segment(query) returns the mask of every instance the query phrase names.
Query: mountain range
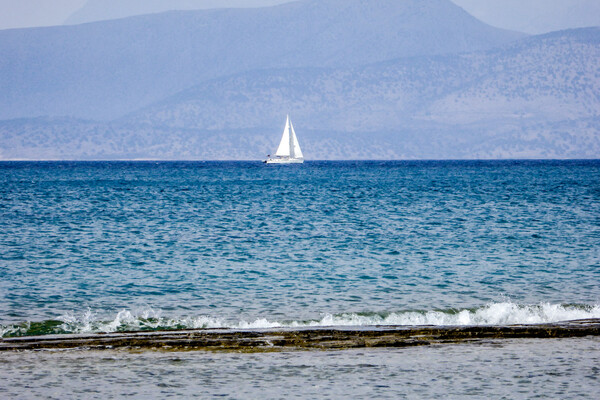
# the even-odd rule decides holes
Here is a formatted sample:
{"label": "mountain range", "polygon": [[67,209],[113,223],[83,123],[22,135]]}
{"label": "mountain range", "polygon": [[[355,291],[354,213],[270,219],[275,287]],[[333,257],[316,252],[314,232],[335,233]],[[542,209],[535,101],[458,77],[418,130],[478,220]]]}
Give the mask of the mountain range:
{"label": "mountain range", "polygon": [[268,8],[174,12],[76,26],[0,32],[0,50],[11,56],[0,61],[0,84],[7,95],[0,102],[0,159],[257,159],[274,150],[286,113],[291,113],[306,156],[313,159],[466,158],[593,158],[600,154],[600,28],[586,28],[532,36],[496,29],[481,23],[447,0],[370,2],[366,0],[307,0]]}
{"label": "mountain range", "polygon": [[251,8],[271,6],[292,1],[293,0],[120,0],[116,2],[113,0],[88,0],[83,6],[69,17],[64,23],[71,25],[92,22],[116,19],[139,15],[158,13],[175,10],[193,10],[227,8]]}
{"label": "mountain range", "polygon": [[493,28],[481,23],[447,0],[379,0],[374,7],[369,0],[306,0],[273,7],[254,9],[235,9],[173,12],[72,26],[0,31],[0,85],[4,94],[0,99],[0,119],[50,115],[67,116],[100,120],[110,120],[150,104],[206,80],[250,70],[298,67],[338,67],[364,64],[401,57],[470,51],[490,48],[523,36]]}
{"label": "mountain range", "polygon": [[[600,3],[596,0],[451,0],[477,18],[493,26],[534,34],[547,33],[551,31],[600,25]],[[118,0],[87,0],[84,5],[66,20],[65,24],[76,24],[121,18],[137,15],[156,13],[172,10],[194,10],[216,8],[243,8],[262,7],[290,2],[295,0]]]}

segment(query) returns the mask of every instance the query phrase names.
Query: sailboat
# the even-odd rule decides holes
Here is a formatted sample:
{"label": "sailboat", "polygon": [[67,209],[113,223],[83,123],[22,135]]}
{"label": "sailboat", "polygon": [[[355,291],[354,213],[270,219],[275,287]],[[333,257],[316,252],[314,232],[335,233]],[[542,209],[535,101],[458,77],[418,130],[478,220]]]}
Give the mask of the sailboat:
{"label": "sailboat", "polygon": [[304,162],[303,154],[300,147],[294,128],[288,114],[281,141],[274,157],[269,156],[263,163],[272,164],[296,164]]}

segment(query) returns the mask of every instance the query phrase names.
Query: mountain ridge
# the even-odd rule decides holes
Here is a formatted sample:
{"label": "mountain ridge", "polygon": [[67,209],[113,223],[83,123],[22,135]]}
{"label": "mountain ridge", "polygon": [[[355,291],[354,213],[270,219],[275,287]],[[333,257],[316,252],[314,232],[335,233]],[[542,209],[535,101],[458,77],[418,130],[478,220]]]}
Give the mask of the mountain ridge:
{"label": "mountain ridge", "polygon": [[193,11],[177,11],[81,25],[0,31],[0,85],[4,95],[0,100],[0,119],[39,116],[70,116],[89,119],[111,120],[207,80],[250,70],[297,66],[308,67],[335,67],[364,64],[393,58],[430,54],[465,52],[489,48],[521,38],[522,34],[500,30],[481,23],[448,0],[430,0],[427,7],[417,0],[381,0],[375,8],[371,2],[360,0],[305,0],[262,9],[232,9]]}
{"label": "mountain ridge", "polygon": [[267,7],[293,1],[294,0],[171,0],[167,1],[163,0],[134,0],[122,1],[115,5],[113,1],[108,8],[104,0],[88,0],[82,7],[66,19],[65,24],[70,25],[125,18],[134,16],[159,13],[176,10],[195,10],[225,8],[252,8]]}
{"label": "mountain ridge", "polygon": [[[540,81],[553,74],[583,73],[582,82],[560,75],[548,83],[559,87],[548,86],[547,90],[554,91],[559,104],[567,93],[586,94],[582,117],[590,116],[600,104],[595,93],[600,92],[600,81],[596,61],[600,62],[600,28],[582,28],[528,38],[502,48],[485,52],[457,55],[404,58],[347,69],[284,69],[248,72],[214,80],[186,90],[130,117],[134,121],[163,126],[212,129],[269,127],[287,109],[302,110],[314,103],[314,112],[304,125],[310,128],[317,126],[332,128],[325,117],[318,117],[319,110],[329,117],[337,115],[344,107],[351,108],[352,104],[380,106],[388,118],[377,118],[373,109],[366,112],[353,111],[349,117],[341,120],[352,121],[354,116],[371,118],[384,125],[359,128],[366,131],[393,127],[389,116],[399,115],[404,119],[417,113],[430,114],[435,111],[444,112],[441,101],[450,102],[463,91],[470,90],[485,83],[489,85],[500,79],[493,95],[507,95],[507,88],[525,78]],[[461,109],[446,112],[459,117],[465,116],[482,104],[467,104]],[[533,108],[538,92],[527,94],[527,90],[537,89],[522,85],[512,89],[514,95],[533,96]],[[162,119],[166,114],[173,114],[179,106],[183,111],[182,121]],[[549,110],[541,114],[543,118],[557,117],[566,118],[567,114]],[[244,115],[248,107],[263,108],[254,115]],[[228,118],[244,121],[250,125],[239,125],[234,122],[228,122]],[[343,128],[349,132],[358,126],[354,122]],[[252,123],[254,116],[267,119],[261,123]],[[498,108],[498,118],[506,117]],[[228,109],[235,109],[237,113],[228,113]],[[437,122],[449,121],[438,117]],[[331,124],[340,127],[339,121]],[[336,109],[337,104],[345,105]]]}

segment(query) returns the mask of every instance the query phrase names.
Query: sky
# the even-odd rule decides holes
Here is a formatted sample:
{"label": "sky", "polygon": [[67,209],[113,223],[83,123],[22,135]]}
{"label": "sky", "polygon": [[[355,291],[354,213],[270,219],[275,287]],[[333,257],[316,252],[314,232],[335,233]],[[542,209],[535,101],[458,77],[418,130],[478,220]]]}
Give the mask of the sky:
{"label": "sky", "polygon": [[600,0],[451,0],[466,10],[475,17],[490,24],[501,28],[535,34],[570,28],[600,26]]}
{"label": "sky", "polygon": [[85,4],[87,0],[0,0],[0,29],[60,25],[74,12]]}
{"label": "sky", "polygon": [[[562,29],[587,26],[600,26],[600,0],[452,0],[473,15],[485,22],[498,27],[535,34]],[[0,29],[43,26],[61,25],[74,13],[85,5],[88,0],[0,0]],[[262,1],[266,4],[272,4],[274,0],[252,0],[252,4],[258,4]]]}

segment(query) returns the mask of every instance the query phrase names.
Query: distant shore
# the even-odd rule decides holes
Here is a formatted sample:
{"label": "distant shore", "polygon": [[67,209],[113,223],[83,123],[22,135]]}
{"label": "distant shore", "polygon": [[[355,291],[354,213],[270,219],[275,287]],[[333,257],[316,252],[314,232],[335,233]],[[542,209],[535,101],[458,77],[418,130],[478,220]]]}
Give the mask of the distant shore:
{"label": "distant shore", "polygon": [[258,352],[293,350],[333,350],[337,349],[423,346],[427,345],[525,338],[560,338],[594,336],[600,336],[600,318],[547,324],[495,326],[423,326],[399,327],[385,326],[360,328],[354,327],[326,327],[320,328],[241,330],[219,329],[208,329],[150,332],[129,332],[102,334],[68,335],[55,335],[13,338],[5,338],[0,341],[0,351],[78,349],[82,350],[129,349],[190,350],[213,351]]}

